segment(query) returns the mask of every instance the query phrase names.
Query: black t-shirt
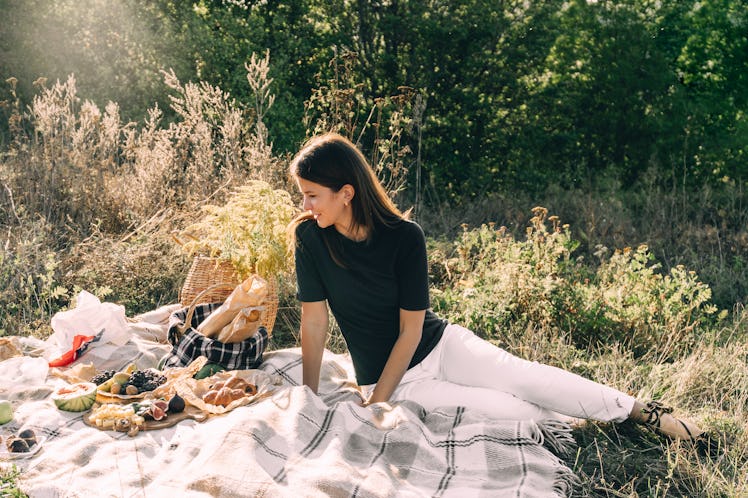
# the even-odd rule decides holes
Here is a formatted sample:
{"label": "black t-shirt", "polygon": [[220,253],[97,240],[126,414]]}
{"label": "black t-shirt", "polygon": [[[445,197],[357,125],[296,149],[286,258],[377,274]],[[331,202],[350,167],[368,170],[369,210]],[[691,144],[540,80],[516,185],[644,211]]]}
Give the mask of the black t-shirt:
{"label": "black t-shirt", "polygon": [[[427,260],[424,234],[420,226],[411,221],[400,221],[394,227],[378,226],[368,241],[356,242],[344,237],[333,226],[321,230],[314,220],[306,220],[296,228],[296,248],[297,298],[303,302],[327,301],[346,341],[353,363],[358,383],[364,385],[376,383],[399,335],[399,310],[426,311],[421,340],[408,368],[419,364],[437,344],[447,324],[430,310]],[[331,244],[336,244],[346,267],[341,267],[332,259],[322,234],[325,230]]]}

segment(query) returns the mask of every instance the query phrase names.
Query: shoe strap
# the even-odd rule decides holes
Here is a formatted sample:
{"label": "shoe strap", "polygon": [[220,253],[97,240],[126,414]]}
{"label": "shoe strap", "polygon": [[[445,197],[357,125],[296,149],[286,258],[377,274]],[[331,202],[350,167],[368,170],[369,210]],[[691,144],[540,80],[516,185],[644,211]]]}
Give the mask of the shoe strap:
{"label": "shoe strap", "polygon": [[642,410],[643,414],[647,415],[647,419],[643,423],[659,429],[661,416],[666,413],[670,413],[673,411],[672,407],[668,407],[657,401],[650,401]]}

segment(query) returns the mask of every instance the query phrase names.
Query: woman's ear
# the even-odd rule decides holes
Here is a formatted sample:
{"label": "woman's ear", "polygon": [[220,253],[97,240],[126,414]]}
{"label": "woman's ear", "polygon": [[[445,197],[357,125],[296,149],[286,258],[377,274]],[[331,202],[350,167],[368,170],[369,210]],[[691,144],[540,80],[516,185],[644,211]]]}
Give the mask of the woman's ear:
{"label": "woman's ear", "polygon": [[341,188],[340,192],[342,193],[344,202],[346,203],[346,205],[351,202],[351,201],[355,195],[355,190],[353,186],[349,184],[346,184]]}

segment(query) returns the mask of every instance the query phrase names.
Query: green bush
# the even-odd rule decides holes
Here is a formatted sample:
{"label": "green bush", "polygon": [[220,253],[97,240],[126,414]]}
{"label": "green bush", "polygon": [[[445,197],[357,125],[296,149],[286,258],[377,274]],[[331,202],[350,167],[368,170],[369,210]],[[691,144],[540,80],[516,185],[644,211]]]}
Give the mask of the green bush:
{"label": "green bush", "polygon": [[653,354],[660,359],[669,359],[688,352],[704,325],[711,324],[717,308],[710,303],[711,291],[695,273],[679,266],[664,275],[646,246],[622,249],[607,257],[605,248],[598,250],[599,264],[593,264],[573,255],[579,244],[571,237],[568,225],[561,225],[556,216],[547,217],[547,209],[538,207],[534,209],[524,240],[518,240],[503,227],[485,225],[473,230],[466,229],[455,245],[456,257],[442,261],[437,251],[431,261],[432,268],[445,267],[441,272],[442,278],[434,292],[434,307],[451,320],[460,323],[492,339],[531,325],[554,330],[569,337],[579,347],[619,343],[636,355]]}
{"label": "green bush", "polygon": [[[580,320],[580,338],[591,340],[622,341],[638,354],[654,351],[659,355],[668,358],[676,354],[675,348],[693,346],[701,326],[709,323],[717,309],[711,302],[711,288],[699,280],[695,272],[680,266],[673,267],[666,275],[659,273],[660,267],[645,244],[635,249],[627,248],[616,252],[608,258],[602,255],[594,280],[589,283],[576,283],[581,303],[588,303],[596,308],[593,314]],[[602,325],[608,325],[597,330],[597,317],[602,317]],[[575,310],[567,308],[570,313]]]}

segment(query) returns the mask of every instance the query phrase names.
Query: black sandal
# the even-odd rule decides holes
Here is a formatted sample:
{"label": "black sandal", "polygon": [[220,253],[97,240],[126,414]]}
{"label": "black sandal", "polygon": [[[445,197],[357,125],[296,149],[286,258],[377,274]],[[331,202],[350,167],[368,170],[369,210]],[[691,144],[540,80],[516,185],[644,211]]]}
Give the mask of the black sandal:
{"label": "black sandal", "polygon": [[[647,418],[642,423],[652,428],[657,432],[673,439],[678,439],[688,441],[695,442],[704,435],[704,431],[697,428],[694,424],[688,423],[671,415],[673,409],[664,405],[657,401],[651,401],[642,410],[642,414]],[[677,424],[672,428],[665,430],[662,426],[662,417],[668,414]]]}

